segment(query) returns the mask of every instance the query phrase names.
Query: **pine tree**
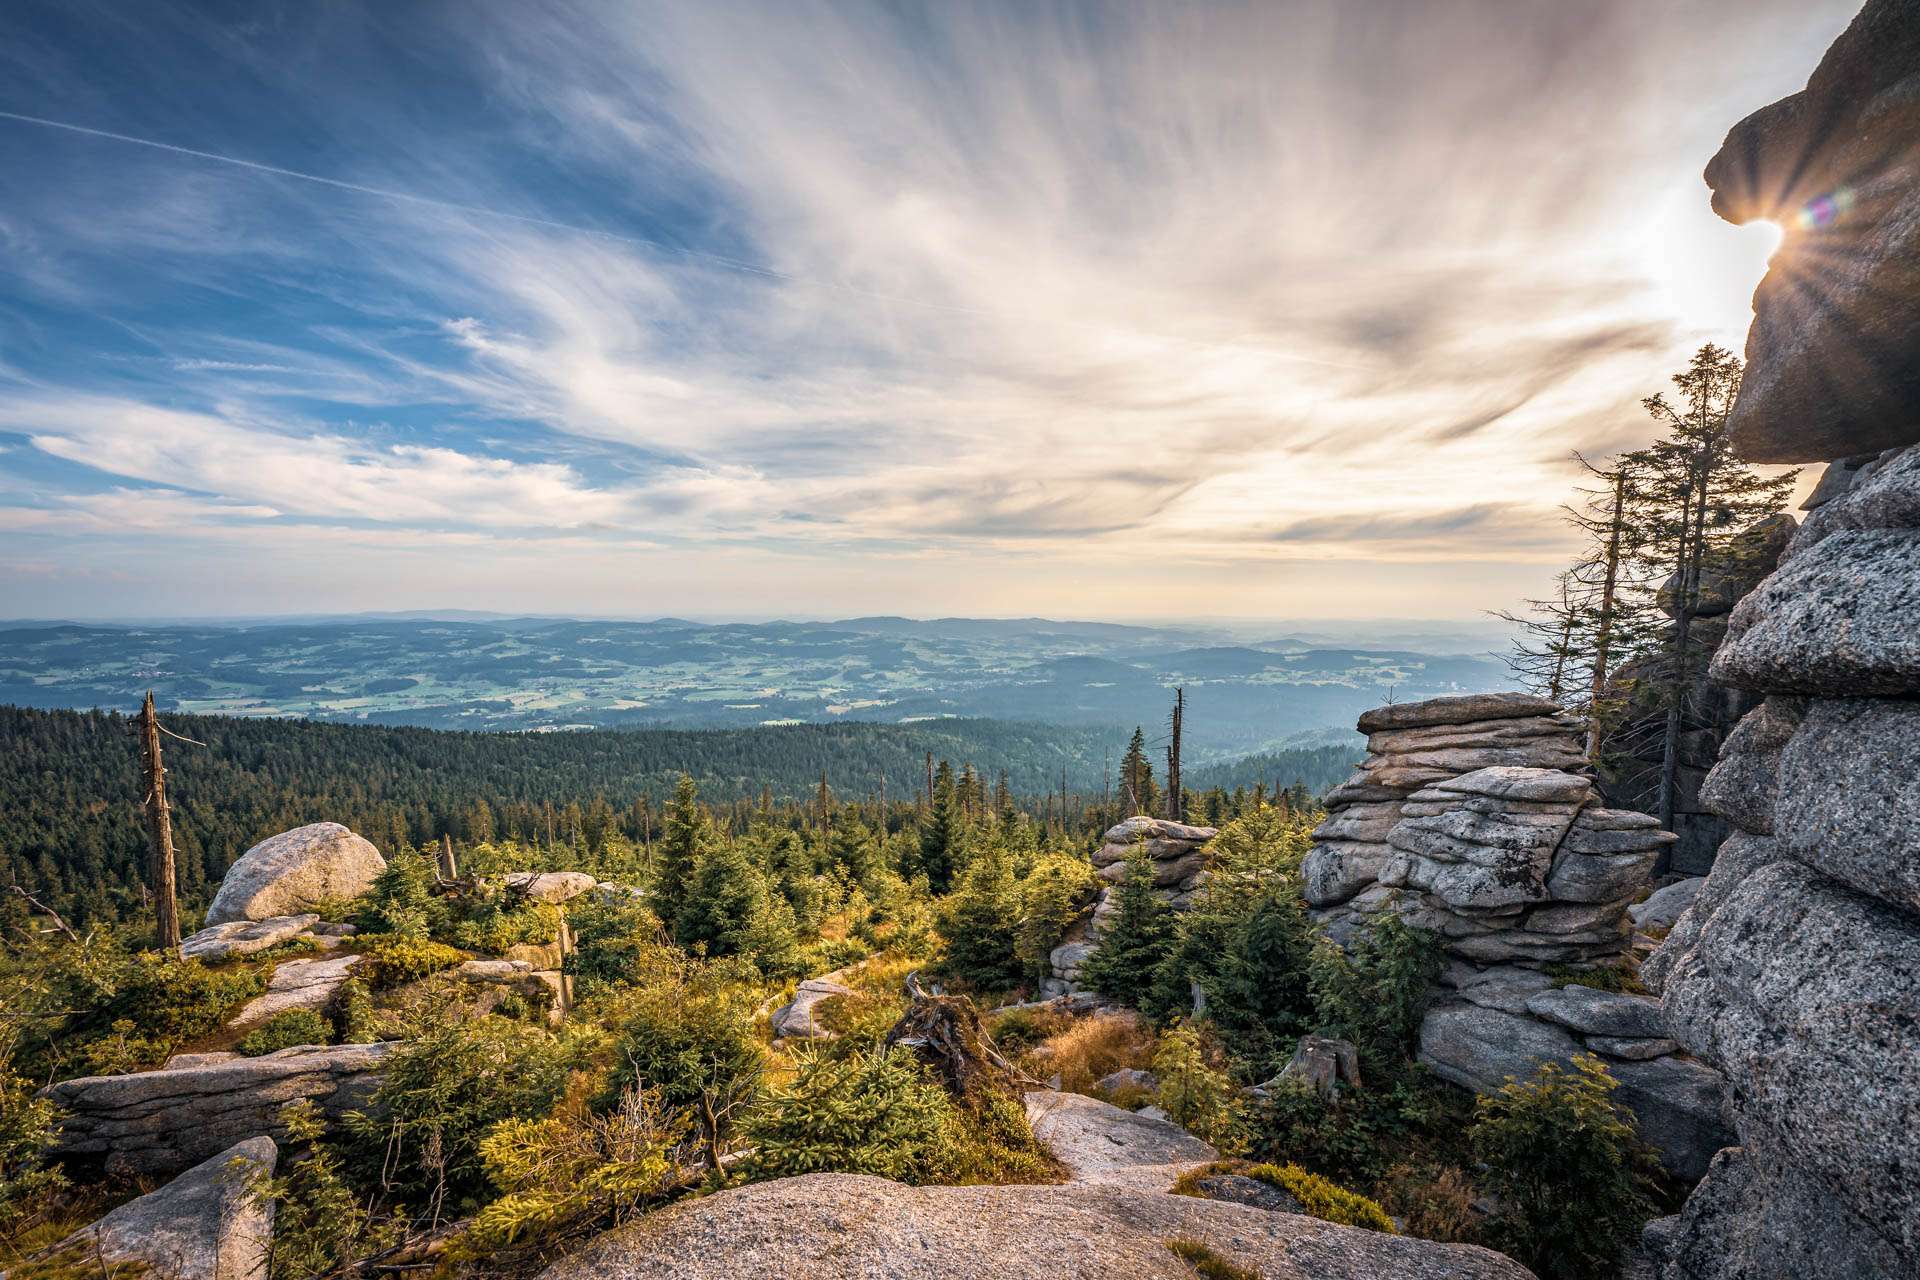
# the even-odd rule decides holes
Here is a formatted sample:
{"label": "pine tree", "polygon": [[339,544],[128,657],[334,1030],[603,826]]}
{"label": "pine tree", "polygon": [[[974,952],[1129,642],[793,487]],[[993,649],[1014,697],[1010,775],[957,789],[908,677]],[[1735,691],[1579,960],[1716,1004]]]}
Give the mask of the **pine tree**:
{"label": "pine tree", "polygon": [[754,923],[767,891],[764,882],[738,841],[725,840],[710,841],[698,858],[687,894],[677,910],[673,926],[674,941],[686,950],[703,945],[710,956],[734,955],[743,950],[742,937]]}
{"label": "pine tree", "polygon": [[960,818],[954,776],[950,763],[942,759],[936,772],[928,817],[920,835],[916,870],[926,876],[931,892],[944,895],[951,886],[962,843]]}
{"label": "pine tree", "polygon": [[960,886],[941,911],[941,932],[947,941],[943,971],[982,989],[997,990],[1015,986],[1023,977],[1015,948],[1019,911],[1018,897],[1005,854],[997,842],[988,842],[962,876]]}
{"label": "pine tree", "polygon": [[1119,786],[1122,800],[1131,807],[1132,814],[1151,814],[1157,807],[1159,797],[1147,753],[1143,730],[1137,726],[1121,763],[1119,774]]}
{"label": "pine tree", "polygon": [[1152,991],[1157,969],[1173,943],[1173,910],[1154,890],[1152,862],[1143,848],[1137,847],[1127,855],[1125,873],[1113,891],[1116,911],[1082,970],[1083,984],[1102,994],[1136,1007],[1143,1003]]}
{"label": "pine tree", "polygon": [[707,813],[699,801],[697,788],[690,775],[682,774],[667,814],[658,863],[652,887],[652,905],[656,914],[669,929],[673,929],[682,906],[690,893],[697,862],[713,838]]}
{"label": "pine tree", "polygon": [[365,932],[423,938],[429,933],[435,904],[431,891],[434,879],[431,865],[416,849],[403,845],[393,851],[385,866],[372,882],[358,917],[358,926]]}

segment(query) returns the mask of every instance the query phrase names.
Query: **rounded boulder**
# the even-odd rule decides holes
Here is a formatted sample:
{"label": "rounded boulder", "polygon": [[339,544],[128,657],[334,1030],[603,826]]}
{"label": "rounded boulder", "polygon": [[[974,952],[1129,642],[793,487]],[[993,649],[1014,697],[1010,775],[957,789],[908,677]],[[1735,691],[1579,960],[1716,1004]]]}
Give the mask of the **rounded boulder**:
{"label": "rounded boulder", "polygon": [[227,872],[206,917],[209,926],[298,914],[325,900],[354,897],[365,891],[387,864],[375,845],[338,823],[323,822],[303,826],[266,839],[249,849]]}

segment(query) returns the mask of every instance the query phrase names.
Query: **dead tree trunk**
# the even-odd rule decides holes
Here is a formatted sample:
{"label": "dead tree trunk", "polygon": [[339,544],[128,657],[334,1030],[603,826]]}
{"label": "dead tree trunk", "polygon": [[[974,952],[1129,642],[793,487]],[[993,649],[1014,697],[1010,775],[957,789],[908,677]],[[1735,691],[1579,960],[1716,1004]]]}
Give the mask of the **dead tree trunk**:
{"label": "dead tree trunk", "polygon": [[443,879],[450,881],[457,879],[457,866],[450,834],[443,832],[439,857],[440,874]]}
{"label": "dead tree trunk", "polygon": [[1590,764],[1598,764],[1602,729],[1601,713],[1607,677],[1624,522],[1627,472],[1623,463],[1616,472],[1612,516],[1606,548],[1605,571],[1594,643],[1594,661],[1588,711],[1589,727],[1586,755]]}
{"label": "dead tree trunk", "polygon": [[154,911],[158,946],[169,951],[177,949],[181,940],[177,901],[175,858],[160,741],[160,731],[152,693],[148,690],[140,716],[147,793],[145,804],[149,849],[149,875],[154,897]]}
{"label": "dead tree trunk", "polygon": [[1181,755],[1184,705],[1184,688],[1176,688],[1176,698],[1171,718],[1171,735],[1167,751],[1167,766],[1168,772],[1166,810],[1167,819],[1178,822],[1183,820],[1184,809],[1181,782]]}

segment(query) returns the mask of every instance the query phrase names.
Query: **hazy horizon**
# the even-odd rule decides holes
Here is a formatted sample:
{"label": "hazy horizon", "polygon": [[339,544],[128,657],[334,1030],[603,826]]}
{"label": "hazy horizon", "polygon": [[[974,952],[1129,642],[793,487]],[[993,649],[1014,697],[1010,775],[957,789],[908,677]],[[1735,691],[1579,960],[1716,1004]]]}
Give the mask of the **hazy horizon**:
{"label": "hazy horizon", "polygon": [[1768,234],[1714,219],[1698,174],[1732,122],[1801,85],[1856,3],[1471,0],[1443,6],[1276,4],[1123,9],[1100,5],[275,5],[10,5],[0,29],[0,611],[39,618],[311,615],[446,608],[568,617],[839,618],[870,614],[1169,621],[1229,609],[1249,626],[1367,618],[1458,625],[1541,592],[1570,549],[1556,511],[1576,477],[1568,454],[1634,447],[1654,433],[1638,405],[1703,340],[1740,348]]}

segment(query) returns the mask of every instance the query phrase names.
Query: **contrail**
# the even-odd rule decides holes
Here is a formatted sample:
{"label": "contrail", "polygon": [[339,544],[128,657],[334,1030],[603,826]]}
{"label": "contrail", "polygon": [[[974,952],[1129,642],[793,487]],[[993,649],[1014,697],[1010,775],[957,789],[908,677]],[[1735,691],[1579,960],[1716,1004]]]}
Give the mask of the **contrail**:
{"label": "contrail", "polygon": [[[886,294],[838,282],[809,279],[711,252],[671,244],[664,241],[392,189],[366,185],[147,138],[0,109],[0,119],[123,143],[364,195],[616,241],[709,262],[729,269],[806,287],[822,288],[870,300],[981,318],[1024,319],[1012,313]],[[1375,372],[1375,366],[1303,356],[1262,347],[1263,353],[1288,361],[1359,372]],[[1150,334],[1200,350],[1237,351],[1249,349],[1244,344],[1212,342]],[[1114,327],[1066,320],[1063,324],[1091,332],[1112,333]]]}

